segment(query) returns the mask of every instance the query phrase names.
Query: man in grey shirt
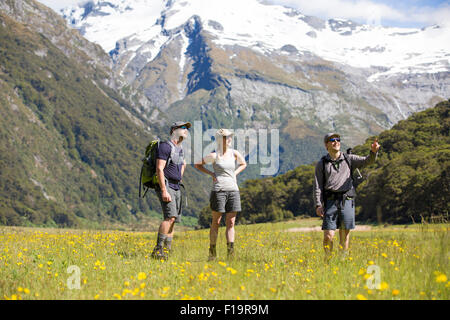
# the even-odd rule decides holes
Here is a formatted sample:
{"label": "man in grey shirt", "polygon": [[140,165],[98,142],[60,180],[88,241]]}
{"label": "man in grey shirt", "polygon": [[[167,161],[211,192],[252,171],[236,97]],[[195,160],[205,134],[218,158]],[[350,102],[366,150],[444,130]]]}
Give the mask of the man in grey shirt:
{"label": "man in grey shirt", "polygon": [[330,133],[324,136],[324,143],[327,150],[328,154],[320,159],[316,165],[315,172],[314,188],[313,192],[317,215],[323,218],[322,230],[324,231],[323,247],[328,258],[333,248],[333,239],[335,231],[338,227],[340,238],[340,244],[345,253],[348,250],[350,230],[355,228],[355,207],[354,198],[356,194],[353,185],[352,174],[352,170],[358,169],[375,162],[380,146],[376,138],[371,147],[371,151],[369,155],[365,157],[351,154],[345,155],[340,150],[340,135],[336,133]]}

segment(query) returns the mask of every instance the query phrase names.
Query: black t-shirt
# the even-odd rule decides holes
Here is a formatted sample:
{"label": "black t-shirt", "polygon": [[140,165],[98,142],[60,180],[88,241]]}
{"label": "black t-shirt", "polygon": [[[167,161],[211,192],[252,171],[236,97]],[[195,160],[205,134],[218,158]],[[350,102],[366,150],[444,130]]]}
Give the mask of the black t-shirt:
{"label": "black t-shirt", "polygon": [[[183,148],[179,146],[174,145],[173,147],[167,142],[161,142],[157,151],[157,159],[168,160],[171,155],[172,149],[174,147],[174,153],[171,159],[169,164],[164,168],[164,174],[167,179],[174,180],[179,182],[182,178],[181,171],[184,161]],[[169,186],[175,190],[179,190],[179,185],[175,183],[171,183],[169,180]]]}

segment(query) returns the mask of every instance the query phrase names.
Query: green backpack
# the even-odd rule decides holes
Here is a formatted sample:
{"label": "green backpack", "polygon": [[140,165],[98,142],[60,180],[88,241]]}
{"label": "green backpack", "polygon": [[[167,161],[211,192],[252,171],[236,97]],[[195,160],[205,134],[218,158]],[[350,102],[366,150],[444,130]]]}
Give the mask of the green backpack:
{"label": "green backpack", "polygon": [[[145,156],[142,160],[141,172],[139,178],[139,198],[141,195],[142,185],[145,193],[142,196],[143,199],[149,189],[155,189],[159,184],[159,180],[156,171],[156,161],[157,151],[160,144],[160,140],[152,140],[148,145],[145,152]],[[166,167],[171,162],[172,152],[166,163]],[[173,146],[171,142],[168,142],[171,146],[173,153]]]}
{"label": "green backpack", "polygon": [[142,197],[143,199],[149,189],[155,189],[156,185],[158,185],[158,178],[156,172],[156,153],[158,149],[160,141],[158,140],[152,140],[148,145],[145,152],[145,156],[142,160],[142,164],[139,179],[139,197],[141,197],[142,184],[144,188],[144,193]]}

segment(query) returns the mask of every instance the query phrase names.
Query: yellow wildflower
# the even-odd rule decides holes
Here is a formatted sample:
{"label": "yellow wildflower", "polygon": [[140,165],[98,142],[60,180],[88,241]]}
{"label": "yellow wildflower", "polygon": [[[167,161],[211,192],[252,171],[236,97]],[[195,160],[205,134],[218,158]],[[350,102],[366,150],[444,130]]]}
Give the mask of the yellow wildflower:
{"label": "yellow wildflower", "polygon": [[438,283],[448,282],[446,281],[448,280],[446,275],[441,273],[441,274],[438,275],[435,280]]}
{"label": "yellow wildflower", "polygon": [[226,267],[228,268],[226,270],[230,272],[230,273],[234,275],[235,274],[238,272],[234,269],[230,267]]}
{"label": "yellow wildflower", "polygon": [[389,287],[388,283],[384,282],[381,282],[380,287],[379,289],[381,290],[385,290],[389,288]]}
{"label": "yellow wildflower", "polygon": [[144,280],[148,277],[147,276],[144,272],[140,272],[138,275],[138,280]]}

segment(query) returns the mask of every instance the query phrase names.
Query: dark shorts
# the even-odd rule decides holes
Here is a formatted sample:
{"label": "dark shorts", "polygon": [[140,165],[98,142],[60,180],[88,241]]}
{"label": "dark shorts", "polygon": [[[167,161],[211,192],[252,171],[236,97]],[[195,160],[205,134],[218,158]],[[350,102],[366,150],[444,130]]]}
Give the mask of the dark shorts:
{"label": "dark shorts", "polygon": [[160,201],[163,213],[164,219],[167,219],[172,217],[176,218],[175,222],[181,222],[182,206],[182,196],[181,189],[177,190],[172,189],[171,187],[167,187],[167,190],[171,197],[172,202],[166,202],[162,200],[162,193],[160,189],[157,189],[156,192]]}
{"label": "dark shorts", "polygon": [[337,205],[336,200],[327,200],[324,217],[323,219],[322,230],[328,230],[345,229],[350,230],[355,228],[355,199],[346,199],[342,205],[341,201],[341,210],[339,210]]}
{"label": "dark shorts", "polygon": [[240,191],[211,191],[210,198],[210,206],[211,210],[222,213],[231,212],[240,212],[241,210]]}

